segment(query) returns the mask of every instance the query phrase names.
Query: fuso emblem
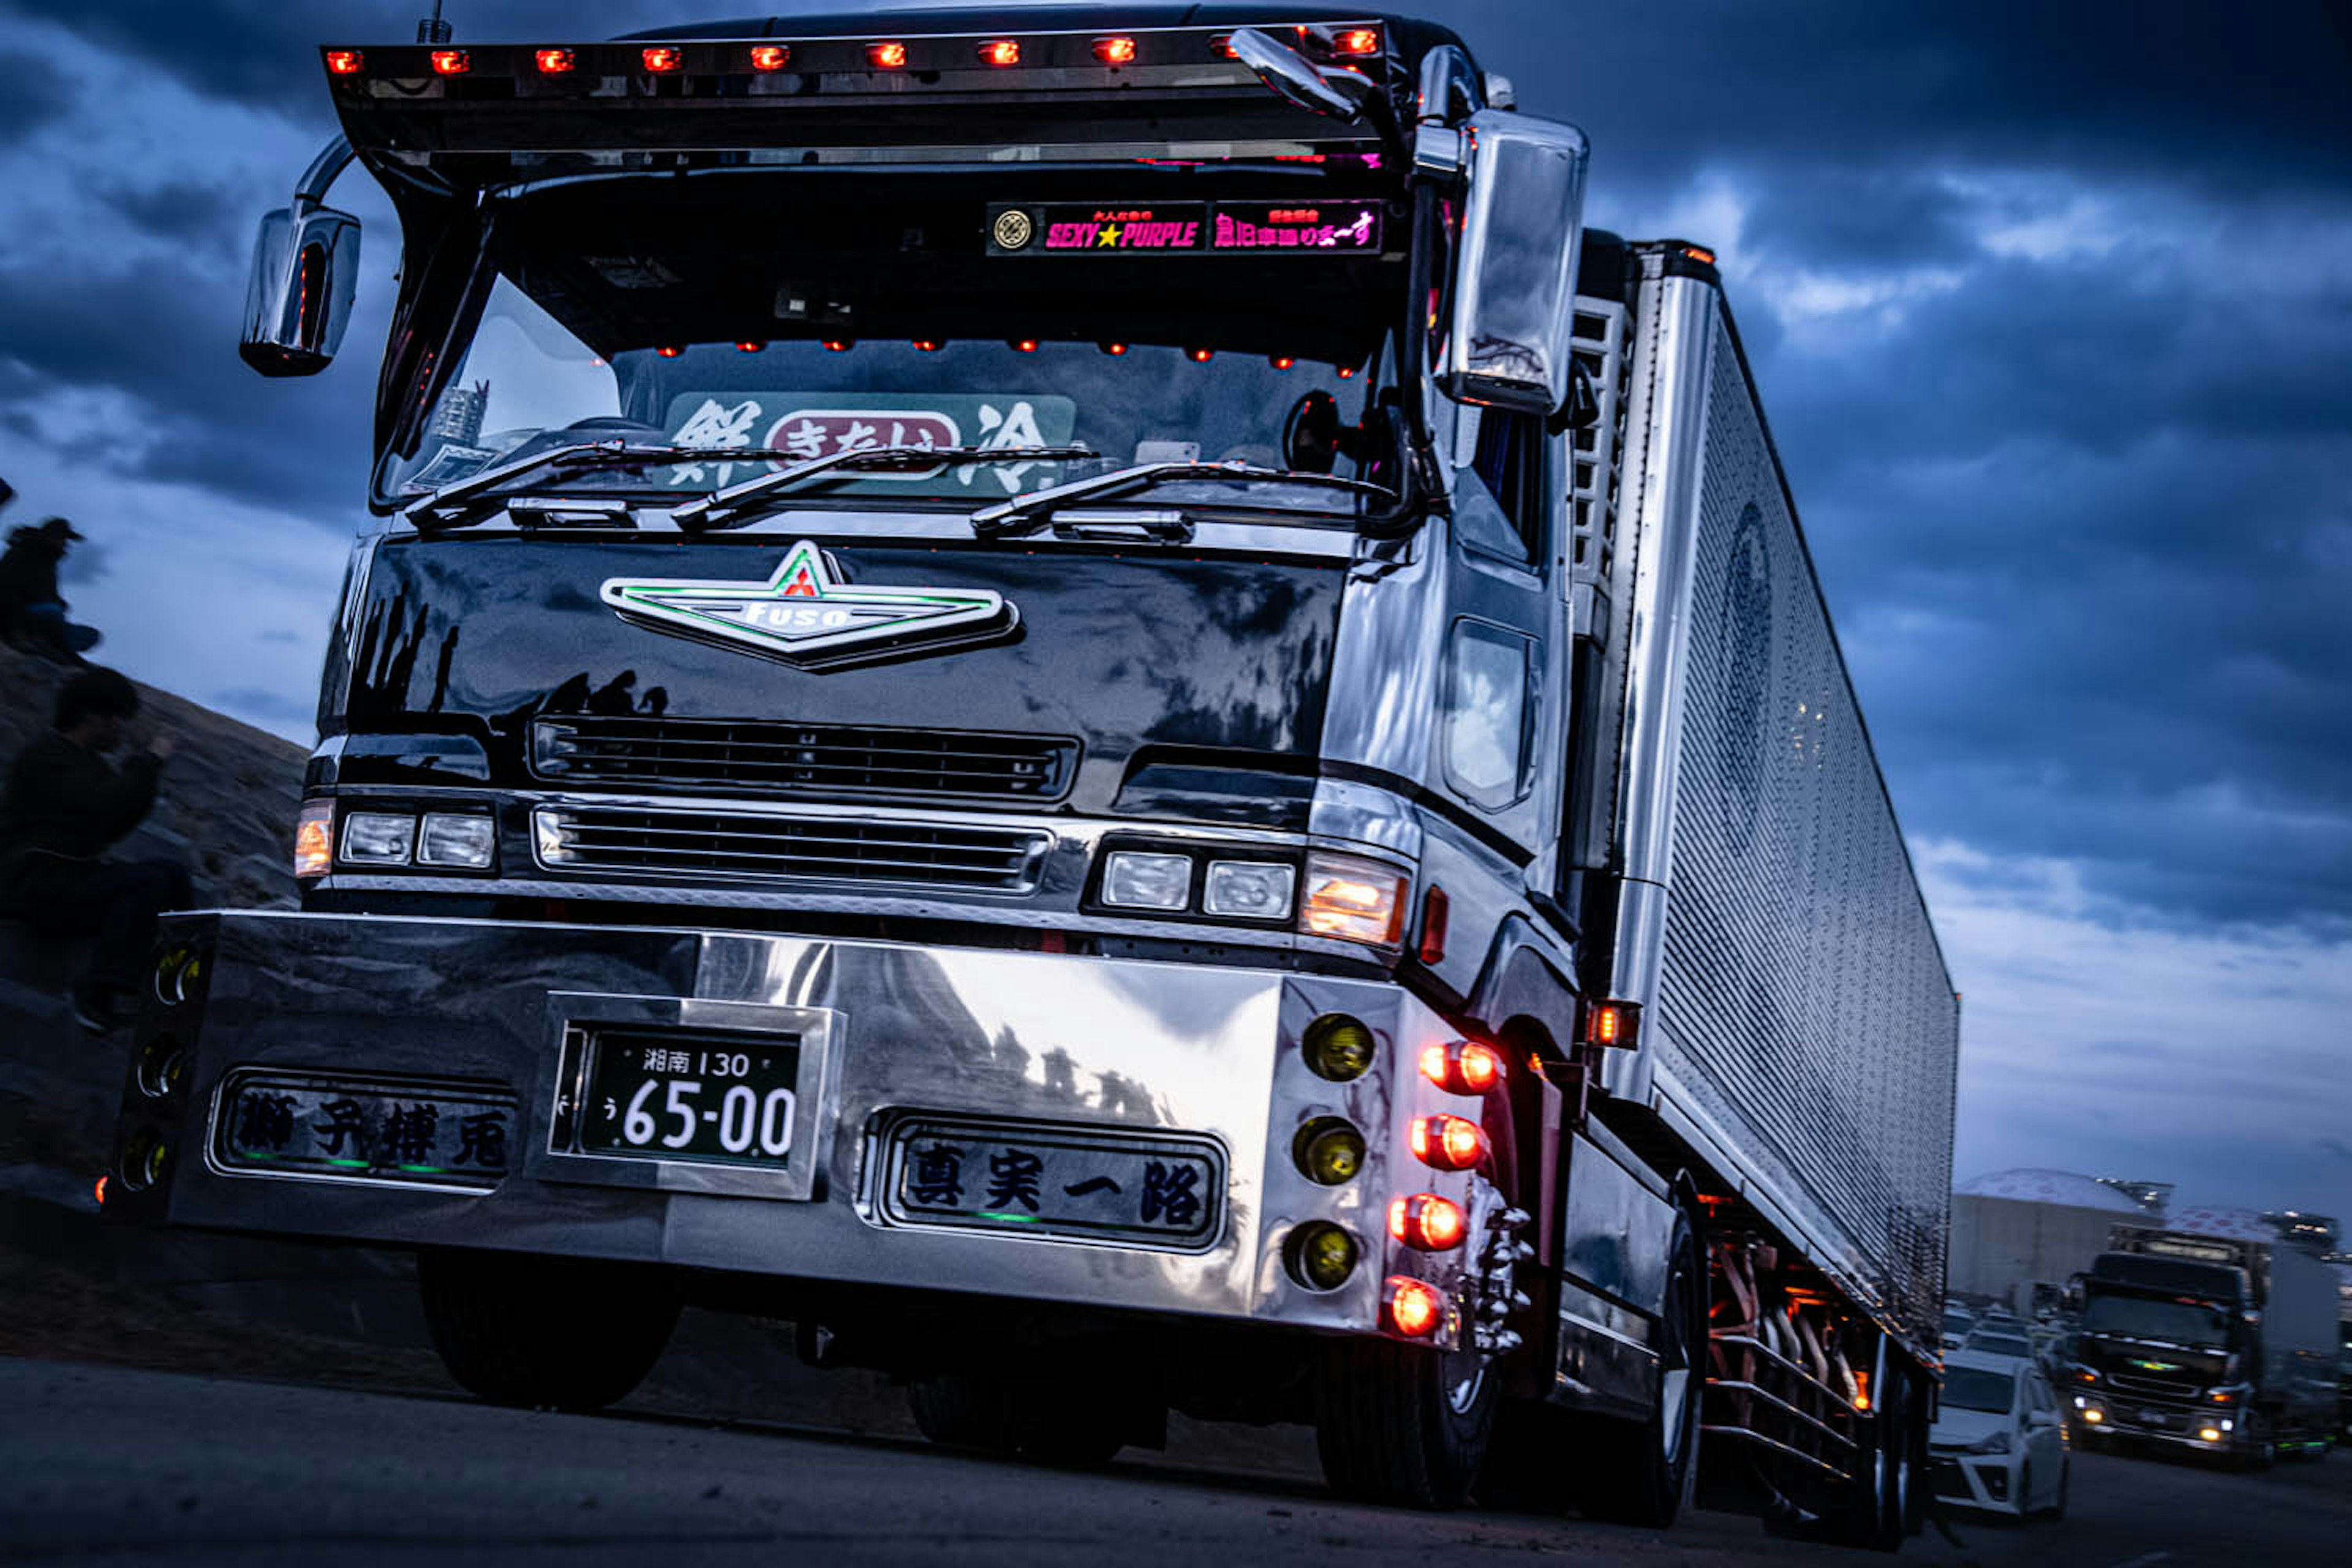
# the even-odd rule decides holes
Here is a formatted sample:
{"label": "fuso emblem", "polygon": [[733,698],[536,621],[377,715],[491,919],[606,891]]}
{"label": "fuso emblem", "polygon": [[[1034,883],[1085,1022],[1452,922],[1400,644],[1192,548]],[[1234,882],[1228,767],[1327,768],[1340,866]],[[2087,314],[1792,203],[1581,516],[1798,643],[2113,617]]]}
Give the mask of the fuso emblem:
{"label": "fuso emblem", "polygon": [[698,580],[614,578],[602,584],[603,600],[634,624],[814,668],[1000,639],[1014,630],[1019,621],[1015,608],[992,591],[867,586],[845,583],[832,574],[822,552],[804,540],[793,545],[773,575],[765,584]]}

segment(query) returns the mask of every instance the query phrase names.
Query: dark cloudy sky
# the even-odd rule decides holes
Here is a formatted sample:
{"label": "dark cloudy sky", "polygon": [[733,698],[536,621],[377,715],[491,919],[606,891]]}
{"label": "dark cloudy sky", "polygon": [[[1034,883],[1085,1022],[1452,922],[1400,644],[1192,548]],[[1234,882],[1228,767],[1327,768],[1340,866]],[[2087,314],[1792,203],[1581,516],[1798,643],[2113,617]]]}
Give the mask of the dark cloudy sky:
{"label": "dark cloudy sky", "polygon": [[[1968,1005],[1958,1174],[2029,1163],[2179,1183],[2189,1199],[2352,1212],[2352,7],[2341,4],[1780,3],[1427,0],[1537,111],[1578,121],[1593,140],[1593,218],[1635,235],[1679,234],[1717,247],[1864,700]],[[371,264],[346,362],[314,383],[264,384],[232,352],[248,232],[331,129],[313,45],[408,37],[415,0],[0,0],[0,470],[26,492],[19,512],[69,511],[92,536],[69,591],[131,672],[303,740],[330,601],[363,494],[370,351],[382,334],[394,229],[387,205],[354,174],[336,195],[371,221]],[[451,0],[463,39],[590,37],[715,15],[637,0]]]}

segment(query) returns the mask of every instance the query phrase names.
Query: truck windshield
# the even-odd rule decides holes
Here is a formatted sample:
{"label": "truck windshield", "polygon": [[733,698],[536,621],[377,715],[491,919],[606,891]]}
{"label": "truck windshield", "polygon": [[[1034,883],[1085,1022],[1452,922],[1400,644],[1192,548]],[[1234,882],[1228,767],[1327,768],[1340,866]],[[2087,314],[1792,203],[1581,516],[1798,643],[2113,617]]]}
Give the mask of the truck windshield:
{"label": "truck windshield", "polygon": [[2015,1382],[2014,1374],[1969,1367],[1948,1367],[1942,1394],[1943,1405],[1993,1414],[2009,1414],[2014,1405]]}
{"label": "truck windshield", "polygon": [[[1239,224],[1240,202],[1036,203],[1036,222],[1007,226],[1000,183],[875,174],[849,180],[590,184],[511,199],[481,229],[491,281],[454,311],[440,363],[456,363],[413,450],[388,455],[378,469],[377,503],[390,507],[540,450],[596,440],[743,452],[743,458],[570,472],[563,492],[709,492],[805,459],[872,447],[1086,447],[1100,458],[848,473],[794,493],[794,503],[975,507],[1116,468],[1157,462],[1222,461],[1395,482],[1382,406],[1396,402],[1391,339],[1401,261],[1381,237],[1402,229],[1378,200],[1248,204],[1250,214],[1291,225],[1279,229]],[[1328,521],[1353,514],[1359,503],[1338,489],[1259,483],[1242,504]],[[1225,254],[1212,240],[1243,233],[1333,237],[1330,253],[1302,242]],[[1236,486],[1157,487],[1153,505],[1232,503]],[[1183,254],[1134,254],[1125,242],[1139,236],[1195,243]],[[1062,228],[1119,241],[1048,256]],[[1308,462],[1286,437],[1294,426],[1316,433]],[[1066,211],[1098,211],[1102,224],[1063,223]],[[1034,236],[1013,256],[995,236]],[[1304,224],[1354,213],[1353,227]]]}
{"label": "truck windshield", "polygon": [[2085,1303],[2081,1327],[2084,1332],[2119,1336],[2205,1349],[2227,1349],[2226,1319],[2218,1309],[2196,1303],[2123,1295],[2097,1295]]}

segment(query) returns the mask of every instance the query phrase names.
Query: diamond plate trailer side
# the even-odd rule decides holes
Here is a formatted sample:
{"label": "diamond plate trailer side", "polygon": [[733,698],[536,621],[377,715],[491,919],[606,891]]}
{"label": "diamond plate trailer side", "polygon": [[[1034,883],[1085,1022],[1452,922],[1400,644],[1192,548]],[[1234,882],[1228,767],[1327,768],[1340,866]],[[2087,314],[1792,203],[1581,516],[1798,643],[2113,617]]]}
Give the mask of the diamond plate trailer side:
{"label": "diamond plate trailer side", "polygon": [[1611,643],[1625,651],[1620,702],[1613,847],[1622,872],[1610,990],[1645,1009],[1642,1048],[1612,1055],[1604,1082],[1613,1100],[1645,1110],[1862,1309],[1931,1363],[1944,1282],[1959,1009],[1727,304],[1711,268],[1685,263],[1673,247],[1643,247],[1638,260],[1625,458],[1632,588],[1605,606]]}

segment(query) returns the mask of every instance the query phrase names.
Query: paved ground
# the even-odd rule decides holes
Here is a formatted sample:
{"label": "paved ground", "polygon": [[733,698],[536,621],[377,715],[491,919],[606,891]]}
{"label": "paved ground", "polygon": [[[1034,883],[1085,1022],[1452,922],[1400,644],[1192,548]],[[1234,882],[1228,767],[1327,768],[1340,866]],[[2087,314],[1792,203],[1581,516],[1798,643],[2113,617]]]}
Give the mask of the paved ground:
{"label": "paved ground", "polygon": [[[1522,1515],[1423,1515],[1337,1504],[1299,1479],[1268,1481],[1153,1458],[1081,1476],[950,1457],[908,1443],[750,1424],[719,1426],[656,1415],[562,1416],[498,1410],[458,1400],[204,1378],[83,1364],[0,1360],[0,1562],[32,1563],[432,1564],[929,1563],[983,1565],[1320,1563],[1357,1565],[1555,1560],[1651,1564],[1864,1559],[1766,1539],[1750,1521],[1702,1513],[1667,1537]],[[1945,1523],[1910,1546],[1911,1561],[1947,1563],[2053,1563],[2092,1568],[2345,1561],[2352,1538],[2352,1458],[2242,1477],[2148,1460],[2078,1456],[2072,1517],[2059,1524]]]}

